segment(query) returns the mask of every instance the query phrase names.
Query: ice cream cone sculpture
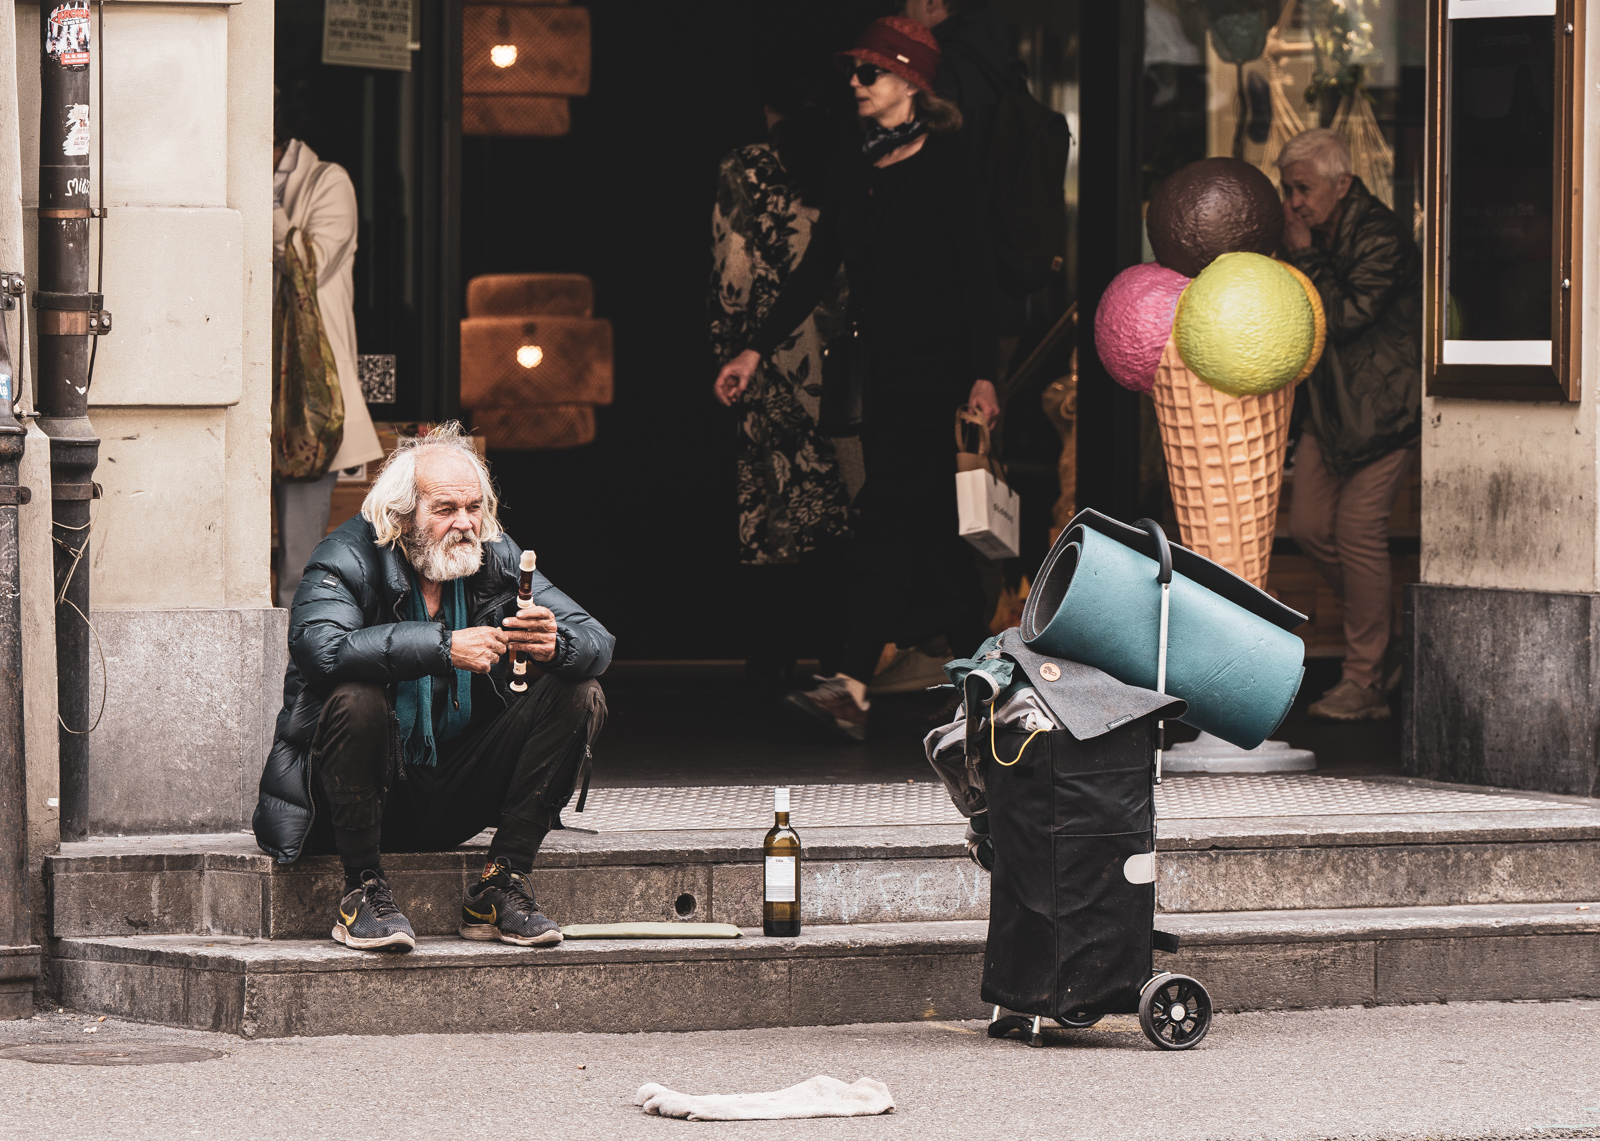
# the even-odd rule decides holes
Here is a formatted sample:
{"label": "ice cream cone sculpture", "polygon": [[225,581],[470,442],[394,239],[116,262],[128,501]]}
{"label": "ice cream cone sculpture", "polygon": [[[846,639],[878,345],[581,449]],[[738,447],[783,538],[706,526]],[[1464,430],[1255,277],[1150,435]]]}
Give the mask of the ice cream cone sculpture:
{"label": "ice cream cone sculpture", "polygon": [[[1292,267],[1255,253],[1222,254],[1192,281],[1154,265],[1132,267],[1114,281],[1097,312],[1096,335],[1102,361],[1119,383],[1152,396],[1157,412],[1171,493],[1183,544],[1261,587],[1269,569],[1295,385],[1313,370],[1323,348],[1324,322],[1319,297],[1309,281]],[[1159,352],[1152,352],[1152,338],[1170,329]]]}
{"label": "ice cream cone sculpture", "polygon": [[1274,539],[1294,385],[1287,385],[1263,396],[1231,396],[1210,386],[1186,365],[1170,337],[1157,367],[1151,394],[1157,412],[1171,493],[1183,544],[1261,588],[1265,583]]}
{"label": "ice cream cone sculpture", "polygon": [[[1265,585],[1273,543],[1294,387],[1314,370],[1325,344],[1325,316],[1315,286],[1295,268],[1255,250],[1276,245],[1269,223],[1282,220],[1269,182],[1252,168],[1235,170],[1231,160],[1210,159],[1179,172],[1172,202],[1163,202],[1160,189],[1150,205],[1149,228],[1161,262],[1130,267],[1111,282],[1095,314],[1095,342],[1101,360],[1118,384],[1152,396],[1157,411],[1172,496],[1183,544],[1260,587]],[[1203,226],[1205,211],[1182,212],[1181,194],[1206,204],[1216,220]]]}

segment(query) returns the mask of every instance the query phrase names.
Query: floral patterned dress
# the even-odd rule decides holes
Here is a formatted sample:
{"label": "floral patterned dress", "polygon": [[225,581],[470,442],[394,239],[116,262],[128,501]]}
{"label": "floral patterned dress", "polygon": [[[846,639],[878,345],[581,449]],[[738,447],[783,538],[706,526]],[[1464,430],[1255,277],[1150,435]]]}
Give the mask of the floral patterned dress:
{"label": "floral patterned dress", "polygon": [[[849,500],[831,440],[818,430],[823,345],[843,329],[844,275],[810,317],[762,363],[736,409],[739,418],[736,469],[740,562],[754,565],[790,563],[849,531]],[[806,247],[817,211],[800,203],[774,150],[764,143],[740,148],[723,159],[713,218],[713,255],[709,307],[711,341],[720,366],[745,349]]]}

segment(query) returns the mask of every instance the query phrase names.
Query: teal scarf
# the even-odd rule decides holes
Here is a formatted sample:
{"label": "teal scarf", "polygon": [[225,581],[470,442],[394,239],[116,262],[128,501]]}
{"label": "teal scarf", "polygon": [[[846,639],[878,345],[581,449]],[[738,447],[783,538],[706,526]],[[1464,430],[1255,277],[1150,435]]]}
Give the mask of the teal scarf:
{"label": "teal scarf", "polygon": [[[437,765],[436,741],[432,717],[434,677],[425,675],[418,679],[399,682],[397,690],[396,709],[405,763],[415,766],[433,767]],[[450,674],[444,721],[437,738],[446,742],[460,735],[467,727],[471,718],[471,672],[454,668]],[[442,593],[440,619],[449,631],[461,630],[467,622],[464,579],[456,579],[444,585]],[[407,573],[411,583],[409,620],[431,622],[417,577],[408,566]]]}

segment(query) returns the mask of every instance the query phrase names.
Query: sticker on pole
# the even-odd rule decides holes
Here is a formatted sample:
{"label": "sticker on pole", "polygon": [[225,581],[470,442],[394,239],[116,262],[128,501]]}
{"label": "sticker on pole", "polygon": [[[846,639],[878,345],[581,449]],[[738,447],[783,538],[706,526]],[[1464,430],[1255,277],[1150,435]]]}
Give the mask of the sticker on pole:
{"label": "sticker on pole", "polygon": [[[62,152],[67,156],[84,156],[89,154],[91,136],[89,104],[70,104],[67,108],[67,119]],[[87,195],[87,187],[83,192]]]}
{"label": "sticker on pole", "polygon": [[11,377],[8,372],[0,371],[0,402],[4,402],[8,403],[12,400],[11,391]]}
{"label": "sticker on pole", "polygon": [[48,19],[45,36],[45,51],[59,66],[71,70],[86,69],[90,61],[90,12],[87,5],[73,4],[62,4],[52,10]]}

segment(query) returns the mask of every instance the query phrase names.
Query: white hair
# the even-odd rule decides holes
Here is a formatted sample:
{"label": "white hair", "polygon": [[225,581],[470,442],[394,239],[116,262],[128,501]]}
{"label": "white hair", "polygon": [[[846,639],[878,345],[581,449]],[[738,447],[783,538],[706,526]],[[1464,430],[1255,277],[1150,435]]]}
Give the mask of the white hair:
{"label": "white hair", "polygon": [[414,437],[402,437],[380,470],[362,505],[361,514],[374,527],[376,543],[389,547],[403,540],[415,519],[419,498],[416,475],[419,457],[425,453],[446,453],[458,455],[470,462],[478,476],[482,498],[480,540],[487,544],[502,533],[496,512],[498,500],[487,466],[458,422],[448,422],[434,428],[426,434]]}
{"label": "white hair", "polygon": [[1333,130],[1325,128],[1314,128],[1299,134],[1285,144],[1276,161],[1276,165],[1280,171],[1290,164],[1309,162],[1318,175],[1331,183],[1336,182],[1343,176],[1354,173],[1351,154],[1344,140]]}

